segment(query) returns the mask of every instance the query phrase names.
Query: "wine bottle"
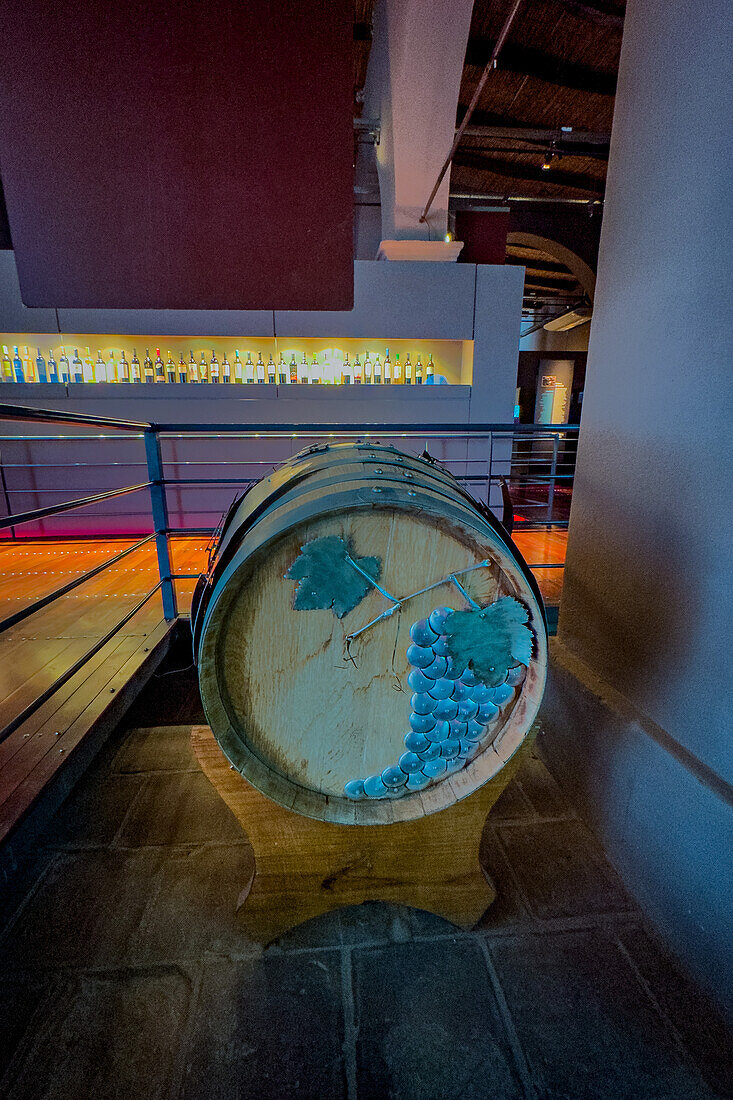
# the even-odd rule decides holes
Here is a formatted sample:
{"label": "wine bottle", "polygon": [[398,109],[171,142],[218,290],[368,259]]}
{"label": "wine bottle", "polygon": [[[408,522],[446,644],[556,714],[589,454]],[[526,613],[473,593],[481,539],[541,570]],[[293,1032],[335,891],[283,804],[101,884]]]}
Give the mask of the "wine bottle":
{"label": "wine bottle", "polygon": [[156,347],[156,359],[154,365],[154,381],[157,383],[161,383],[165,381],[165,367],[161,356],[160,349]]}
{"label": "wine bottle", "polygon": [[41,348],[36,348],[37,354],[35,357],[35,374],[36,382],[48,382],[48,376],[46,373],[46,362],[41,352]]}
{"label": "wine bottle", "polygon": [[276,367],[271,353],[270,352],[267,368],[267,382],[272,385],[276,384],[277,379],[276,376]]}
{"label": "wine bottle", "polygon": [[288,384],[289,373],[287,364],[281,350],[278,365],[278,381],[279,385],[284,385]]}
{"label": "wine bottle", "polygon": [[118,368],[118,372],[117,376],[120,383],[129,383],[131,379],[130,365],[127,361],[124,348],[122,348]]}
{"label": "wine bottle", "polygon": [[23,364],[19,352],[18,346],[14,346],[13,367],[16,382],[25,382],[25,377],[23,369]]}
{"label": "wine bottle", "polygon": [[298,370],[295,353],[292,353],[289,365],[289,380],[290,384],[297,384],[298,380]]}
{"label": "wine bottle", "polygon": [[61,354],[59,362],[60,379],[63,384],[68,384],[71,380],[71,375],[68,357],[66,355],[64,345],[61,348]]}
{"label": "wine bottle", "polygon": [[434,383],[434,375],[435,371],[432,354],[431,353],[428,363],[426,367],[426,383]]}
{"label": "wine bottle", "polygon": [[352,384],[353,372],[353,368],[350,362],[348,352],[345,353],[341,378],[342,384],[348,385]]}
{"label": "wine bottle", "polygon": [[357,385],[361,384],[362,380],[362,366],[360,362],[358,354],[357,354],[354,361],[353,372],[354,384]]}
{"label": "wine bottle", "polygon": [[192,350],[189,351],[188,374],[189,383],[198,384],[199,380],[199,376],[198,365],[193,354]]}
{"label": "wine bottle", "polygon": [[180,384],[186,384],[188,377],[188,369],[182,350],[179,352],[178,371],[178,380]]}
{"label": "wine bottle", "polygon": [[374,384],[382,384],[382,366],[379,354],[377,354],[374,361],[373,378]]}
{"label": "wine bottle", "polygon": [[302,384],[308,383],[309,379],[308,370],[307,357],[305,352],[303,352],[303,356],[298,368],[298,382]]}
{"label": "wine bottle", "polygon": [[245,384],[254,384],[255,378],[255,368],[249,351],[247,354],[247,359],[245,363]]}
{"label": "wine bottle", "polygon": [[209,382],[218,384],[220,381],[220,369],[218,360],[214,348],[212,351],[209,367]]}
{"label": "wine bottle", "polygon": [[5,382],[10,382],[14,381],[13,375],[12,364],[9,354],[9,350],[7,346],[3,344],[2,371],[0,377],[0,381]]}
{"label": "wine bottle", "polygon": [[385,357],[383,373],[383,378],[384,384],[392,384],[392,364],[389,352],[389,348],[385,348]]}
{"label": "wine bottle", "polygon": [[146,348],[146,353],[143,366],[144,372],[144,379],[145,383],[154,383],[154,370],[153,363],[149,354],[149,349]]}
{"label": "wine bottle", "polygon": [[392,380],[393,384],[403,384],[404,382],[402,365],[399,352],[396,352],[392,373]]}
{"label": "wine bottle", "polygon": [[176,365],[172,357],[171,352],[169,348],[167,355],[166,368],[166,379],[168,383],[176,383]]}
{"label": "wine bottle", "polygon": [[244,379],[244,374],[243,367],[238,349],[235,350],[234,379],[235,383],[243,383]]}
{"label": "wine bottle", "polygon": [[369,351],[367,351],[364,359],[363,380],[365,384],[372,384],[373,370]]}
{"label": "wine bottle", "polygon": [[108,382],[116,382],[118,378],[117,366],[115,360],[114,351],[111,349],[106,368],[106,377]]}
{"label": "wine bottle", "polygon": [[48,358],[48,377],[50,382],[57,383],[59,379],[58,367],[53,354],[53,349],[51,349]]}
{"label": "wine bottle", "polygon": [[421,355],[418,353],[415,366],[415,384],[423,384],[423,368],[421,360]]}
{"label": "wine bottle", "polygon": [[84,381],[83,368],[83,364],[78,352],[78,348],[75,348],[71,364],[73,382],[80,383]]}
{"label": "wine bottle", "polygon": [[322,381],[322,371],[315,352],[313,354],[312,361],[309,372],[309,380],[311,384],[320,384]]}
{"label": "wine bottle", "polygon": [[413,369],[409,351],[406,356],[404,371],[404,381],[406,385],[412,384],[413,378]]}
{"label": "wine bottle", "polygon": [[83,381],[87,383],[94,382],[94,366],[89,345],[85,349],[85,354],[82,358],[82,369]]}
{"label": "wine bottle", "polygon": [[202,349],[199,367],[199,380],[201,384],[209,381],[208,365],[205,357],[205,353]]}
{"label": "wine bottle", "polygon": [[141,380],[141,370],[139,361],[136,354],[136,350],[134,347],[130,363],[130,379],[131,383],[139,383]]}
{"label": "wine bottle", "polygon": [[231,366],[227,357],[226,351],[224,350],[222,364],[222,383],[231,384]]}
{"label": "wine bottle", "polygon": [[256,365],[257,384],[265,384],[265,365],[260,351]]}
{"label": "wine bottle", "polygon": [[106,381],[106,368],[105,363],[101,355],[101,350],[98,349],[97,359],[94,365],[94,382],[102,382]]}

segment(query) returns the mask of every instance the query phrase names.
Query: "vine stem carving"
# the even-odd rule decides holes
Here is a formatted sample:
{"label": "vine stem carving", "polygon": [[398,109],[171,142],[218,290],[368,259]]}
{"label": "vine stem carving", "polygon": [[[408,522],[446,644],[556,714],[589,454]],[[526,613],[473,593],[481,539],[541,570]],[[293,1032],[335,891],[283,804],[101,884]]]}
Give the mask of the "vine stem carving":
{"label": "vine stem carving", "polygon": [[457,578],[482,568],[489,568],[492,563],[487,559],[461,570],[451,572],[440,580],[400,598],[393,596],[377,583],[366,571],[362,569],[347,554],[347,559],[367,581],[387,599],[391,601],[391,606],[386,609],[378,616],[359,629],[346,636],[345,641],[348,658],[353,660],[350,653],[349,647],[355,639],[378,623],[390,617],[401,608],[404,603],[420,595],[438,588],[447,583],[453,583],[474,610],[481,606],[474,601]]}

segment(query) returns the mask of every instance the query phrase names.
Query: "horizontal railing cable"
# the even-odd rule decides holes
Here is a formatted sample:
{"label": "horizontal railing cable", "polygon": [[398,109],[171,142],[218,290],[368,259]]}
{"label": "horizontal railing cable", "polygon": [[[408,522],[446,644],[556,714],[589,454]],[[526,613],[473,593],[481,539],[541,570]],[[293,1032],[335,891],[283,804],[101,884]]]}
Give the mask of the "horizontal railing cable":
{"label": "horizontal railing cable", "polygon": [[[0,520],[0,530],[15,526],[24,523],[49,517],[53,515],[80,508],[105,500],[150,488],[150,482],[145,482],[137,485],[107,491],[57,505],[53,505],[10,516]],[[36,493],[44,491],[34,489],[27,491]]]}
{"label": "horizontal railing cable", "polygon": [[106,644],[119,632],[162,586],[162,581],[159,581],[120,621],[88,650],[65,672],[60,676],[31,703],[0,731],[0,744],[17,729],[41,707],[53,694],[73,677]]}
{"label": "horizontal railing cable", "polygon": [[19,623],[99,574],[106,569],[115,564],[131,553],[139,549],[154,538],[154,534],[150,534],[131,546],[123,550],[114,556],[82,574],[78,577],[43,597],[38,598],[33,604],[11,615],[0,621],[0,633]]}

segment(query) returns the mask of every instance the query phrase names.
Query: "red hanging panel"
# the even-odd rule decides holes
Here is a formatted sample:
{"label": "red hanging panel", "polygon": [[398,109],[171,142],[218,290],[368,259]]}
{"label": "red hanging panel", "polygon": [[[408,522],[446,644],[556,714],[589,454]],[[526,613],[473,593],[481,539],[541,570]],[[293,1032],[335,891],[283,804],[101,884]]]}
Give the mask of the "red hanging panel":
{"label": "red hanging panel", "polygon": [[29,306],[136,308],[283,309],[350,309],[353,303],[353,199],[352,72],[353,0],[176,0],[3,0],[3,64],[0,68],[0,163],[23,300]]}

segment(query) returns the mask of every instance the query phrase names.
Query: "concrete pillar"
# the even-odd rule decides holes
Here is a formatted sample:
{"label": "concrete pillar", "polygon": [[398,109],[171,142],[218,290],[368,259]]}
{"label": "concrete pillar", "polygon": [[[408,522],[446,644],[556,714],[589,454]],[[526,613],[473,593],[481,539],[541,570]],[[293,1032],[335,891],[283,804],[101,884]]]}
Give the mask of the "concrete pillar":
{"label": "concrete pillar", "polygon": [[551,763],[576,792],[629,885],[692,968],[733,1005],[733,871],[733,739],[731,734],[733,586],[731,415],[730,229],[731,215],[730,88],[731,84],[730,7],[726,0],[628,0],[622,49],[564,588],[552,683],[548,694],[545,748]]}
{"label": "concrete pillar", "polygon": [[[364,117],[380,119],[381,133],[376,152],[381,198],[383,240],[387,242],[419,241],[440,243],[443,247],[423,249],[426,259],[455,258],[460,250],[442,243],[446,233],[450,172],[446,175],[434,201],[427,224],[418,220],[450,148],[455,134],[457,104],[473,5],[470,0],[378,0],[374,13],[374,30],[364,93]],[[389,258],[413,258],[405,245],[382,249]]]}

